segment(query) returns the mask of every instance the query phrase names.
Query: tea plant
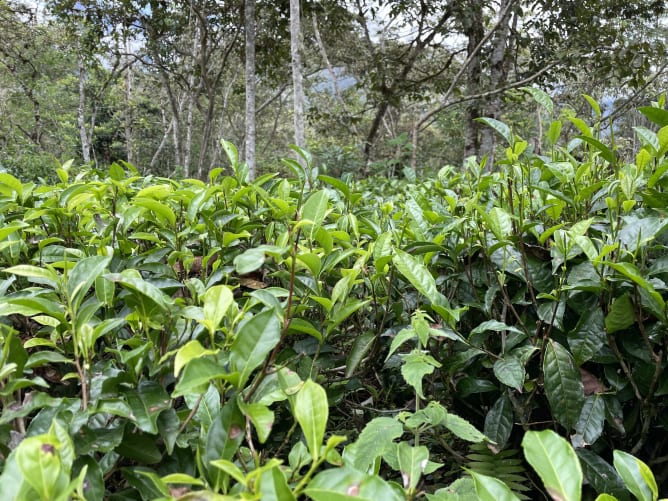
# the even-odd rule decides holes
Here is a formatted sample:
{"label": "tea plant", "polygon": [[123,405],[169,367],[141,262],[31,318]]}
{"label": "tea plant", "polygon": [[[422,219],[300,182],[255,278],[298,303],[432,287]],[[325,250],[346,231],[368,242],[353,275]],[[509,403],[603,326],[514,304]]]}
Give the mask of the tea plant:
{"label": "tea plant", "polygon": [[[506,140],[505,158],[492,167],[469,159],[462,169],[448,167],[426,180],[373,179],[362,181],[318,175],[307,152],[297,149],[307,166],[285,159],[291,178],[268,174],[250,182],[233,144],[222,143],[231,167],[212,171],[208,182],[141,177],[129,163],[73,174],[68,163],[57,170],[58,184],[37,186],[0,173],[0,363],[0,498],[5,499],[419,499],[535,499],[542,495],[560,499],[656,499],[666,480],[666,320],[665,189],[668,182],[668,123],[663,101],[642,110],[659,130],[637,129],[640,148],[634,160],[619,159],[611,136],[603,136],[599,106],[590,98],[597,124],[563,113],[549,125],[547,155],[537,154],[504,123],[482,118]],[[534,97],[553,112],[549,97],[533,90]],[[578,131],[570,141],[560,138],[570,126]]]}

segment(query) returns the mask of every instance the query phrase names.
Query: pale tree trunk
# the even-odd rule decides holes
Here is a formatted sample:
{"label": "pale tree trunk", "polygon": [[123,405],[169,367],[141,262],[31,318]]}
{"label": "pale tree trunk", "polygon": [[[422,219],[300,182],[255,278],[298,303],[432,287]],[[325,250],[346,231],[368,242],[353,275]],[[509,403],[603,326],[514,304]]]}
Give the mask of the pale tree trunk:
{"label": "pale tree trunk", "polygon": [[[491,88],[502,88],[506,84],[508,73],[509,52],[507,47],[511,28],[511,17],[514,17],[515,23],[518,16],[513,16],[511,9],[505,9],[513,0],[505,0],[503,7],[506,13],[502,19],[499,28],[493,41],[493,45],[490,62],[490,84]],[[487,163],[488,169],[492,168],[494,163],[494,152],[496,144],[496,132],[489,127],[482,127],[481,132],[480,150],[479,152],[481,157],[487,155],[488,159]],[[500,94],[492,96],[485,108],[485,116],[491,118],[498,120],[501,118],[501,112],[502,96]]]}
{"label": "pale tree trunk", "polygon": [[[473,0],[466,12],[471,14],[463,20],[464,32],[468,39],[467,48],[467,57],[471,60],[467,70],[467,95],[473,95],[480,94],[482,73],[480,50],[476,49],[485,36],[483,13],[483,6],[481,2]],[[465,116],[464,158],[477,155],[480,146],[479,129],[479,123],[474,120],[480,116],[479,100],[473,100],[466,106]]]}
{"label": "pale tree trunk", "polygon": [[[301,148],[305,148],[304,105],[304,96],[301,54],[300,50],[301,42],[300,0],[290,0],[290,28],[293,93],[294,136],[295,144]],[[303,165],[304,162],[300,155],[297,160]]]}
{"label": "pale tree trunk", "polygon": [[256,125],[255,121],[256,107],[256,85],[255,62],[255,0],[245,0],[245,161],[249,169],[249,177],[251,181],[255,179],[256,175],[255,155],[256,145]]}
{"label": "pale tree trunk", "polygon": [[90,150],[91,152],[91,146],[88,133],[86,126],[85,113],[86,98],[85,91],[85,85],[86,71],[83,56],[81,52],[81,48],[79,48],[77,56],[79,95],[79,99],[77,111],[77,122],[79,130],[79,135],[81,143],[82,155],[84,163],[89,163],[91,160]]}
{"label": "pale tree trunk", "polygon": [[[133,112],[131,99],[132,95],[133,75],[132,66],[128,64],[125,77],[125,131],[125,135],[127,158],[128,163],[134,165],[134,159],[133,128]],[[127,39],[125,41],[125,50],[128,55],[130,52],[129,45]]]}

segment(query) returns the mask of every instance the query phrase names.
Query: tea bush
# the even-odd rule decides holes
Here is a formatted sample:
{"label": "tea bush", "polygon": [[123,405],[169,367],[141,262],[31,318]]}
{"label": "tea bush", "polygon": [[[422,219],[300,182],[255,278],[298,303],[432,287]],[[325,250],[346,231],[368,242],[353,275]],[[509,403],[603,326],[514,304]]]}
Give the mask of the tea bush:
{"label": "tea bush", "polygon": [[[57,170],[57,184],[24,183],[9,174],[0,174],[0,344],[0,469],[0,499],[415,499],[615,499],[656,499],[666,482],[668,378],[665,373],[668,254],[666,250],[668,115],[663,102],[641,109],[658,130],[636,128],[641,147],[632,162],[618,158],[611,135],[602,133],[600,110],[592,100],[596,124],[565,114],[550,124],[547,151],[540,155],[501,121],[480,119],[506,139],[505,157],[493,167],[469,159],[461,170],[447,165],[435,177],[417,181],[375,178],[363,181],[316,175],[293,160],[283,161],[295,174],[289,179],[270,173],[250,182],[233,145],[223,142],[232,171],[213,170],[208,183],[140,176],[130,164],[116,163],[107,171],[85,170],[74,175],[67,164]],[[560,137],[568,126],[578,131],[569,141]],[[549,97],[537,94],[541,103],[552,111]],[[309,153],[296,149],[309,166]]]}

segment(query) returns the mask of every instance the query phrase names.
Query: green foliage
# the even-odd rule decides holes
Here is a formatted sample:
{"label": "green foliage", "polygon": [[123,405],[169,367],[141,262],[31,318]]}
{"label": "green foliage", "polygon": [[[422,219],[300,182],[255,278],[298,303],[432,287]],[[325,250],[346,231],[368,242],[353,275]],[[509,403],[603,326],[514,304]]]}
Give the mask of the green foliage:
{"label": "green foliage", "polygon": [[413,499],[428,493],[428,499],[533,499],[547,494],[559,499],[656,499],[667,483],[661,464],[668,446],[662,438],[668,381],[665,374],[667,273],[665,243],[666,134],[642,132],[637,163],[614,162],[597,144],[580,138],[564,147],[556,142],[550,159],[531,153],[520,136],[508,128],[511,144],[493,173],[470,161],[462,173],[445,167],[436,178],[414,183],[393,179],[353,182],[326,176],[286,178],[269,174],[250,182],[229,142],[225,147],[235,172],[215,172],[210,183],[138,176],[133,167],[116,163],[107,172],[58,170],[58,184],[25,184],[9,174],[0,175],[0,401],[0,491],[2,499],[139,498]]}

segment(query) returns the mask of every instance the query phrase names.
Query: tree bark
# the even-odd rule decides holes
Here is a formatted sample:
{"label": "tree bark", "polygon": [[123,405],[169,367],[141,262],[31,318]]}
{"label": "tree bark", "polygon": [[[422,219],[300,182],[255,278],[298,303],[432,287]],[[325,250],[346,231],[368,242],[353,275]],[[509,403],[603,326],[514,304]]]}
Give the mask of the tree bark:
{"label": "tree bark", "polygon": [[[301,148],[305,148],[304,103],[304,96],[301,53],[301,31],[300,8],[300,0],[290,0],[290,28],[291,50],[292,73],[293,87],[293,111],[294,137],[295,145]],[[298,155],[298,161],[305,167],[303,159]]]}
{"label": "tree bark", "polygon": [[255,121],[256,109],[256,85],[255,62],[255,0],[245,0],[245,113],[245,161],[249,169],[249,180],[255,180],[256,174],[255,156],[256,148],[256,125]]}
{"label": "tree bark", "polygon": [[82,155],[83,162],[87,164],[91,159],[90,153],[91,147],[88,132],[86,127],[85,112],[86,97],[85,92],[85,84],[86,70],[81,49],[79,46],[77,54],[78,84],[79,96],[77,111],[77,122],[79,130],[79,135],[81,143]]}

